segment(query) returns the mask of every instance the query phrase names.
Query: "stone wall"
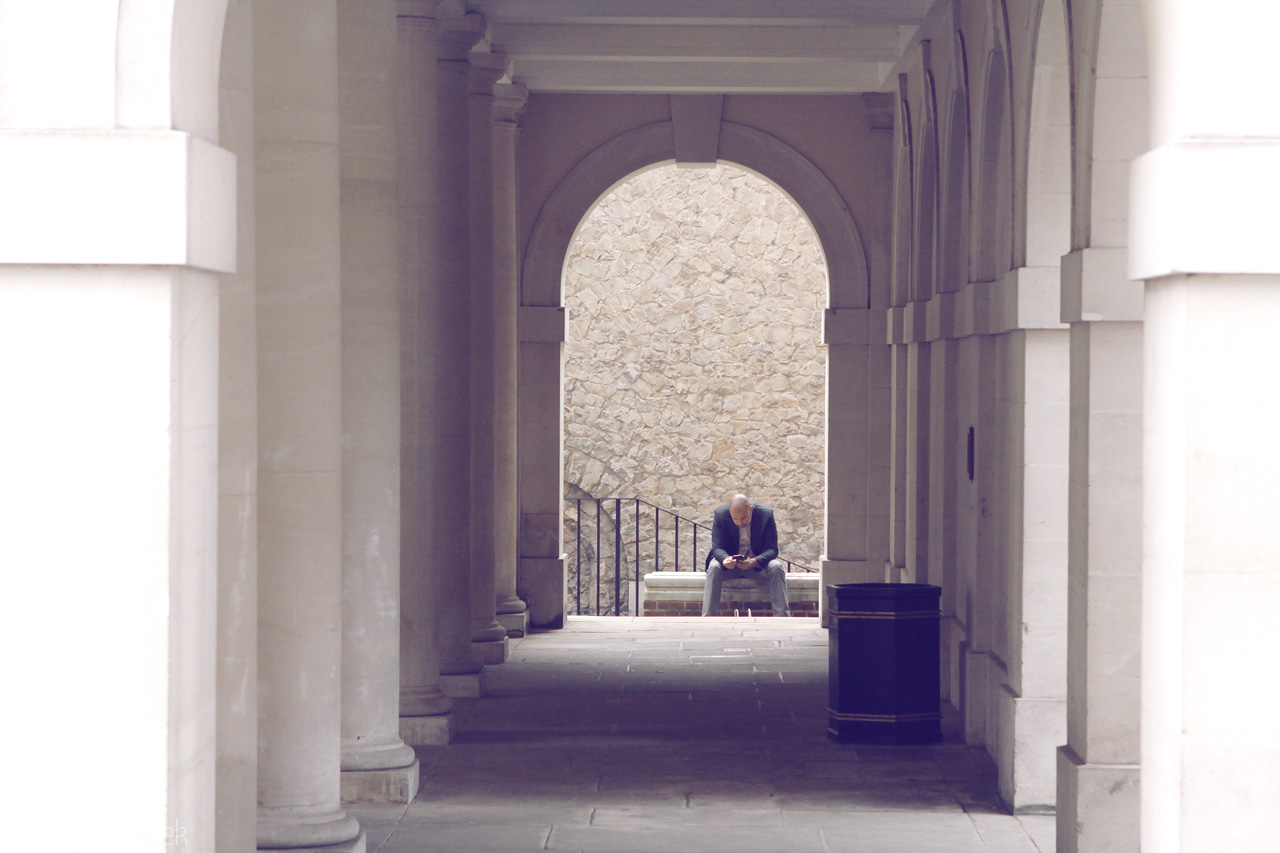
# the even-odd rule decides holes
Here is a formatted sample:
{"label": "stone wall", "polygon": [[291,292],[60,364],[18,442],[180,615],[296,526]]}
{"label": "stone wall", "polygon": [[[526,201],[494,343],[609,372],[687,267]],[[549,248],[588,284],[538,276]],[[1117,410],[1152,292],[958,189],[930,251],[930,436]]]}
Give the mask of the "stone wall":
{"label": "stone wall", "polygon": [[[667,166],[638,175],[613,190],[587,218],[571,246],[566,266],[565,297],[569,321],[565,374],[566,494],[570,497],[640,497],[686,517],[709,523],[712,511],[738,490],[776,509],[782,557],[815,568],[822,550],[825,350],[820,344],[820,323],[826,303],[825,267],[816,235],[792,200],[766,180],[738,168],[682,169]],[[635,534],[630,511],[624,511],[625,565],[634,563]],[[652,521],[640,531],[645,571],[652,567]],[[573,568],[576,529],[571,522],[565,539]],[[691,564],[692,538],[682,545],[681,566]],[[610,525],[601,549],[611,559],[614,551]],[[704,533],[698,543],[699,562],[710,542]],[[594,529],[583,533],[594,548]]]}

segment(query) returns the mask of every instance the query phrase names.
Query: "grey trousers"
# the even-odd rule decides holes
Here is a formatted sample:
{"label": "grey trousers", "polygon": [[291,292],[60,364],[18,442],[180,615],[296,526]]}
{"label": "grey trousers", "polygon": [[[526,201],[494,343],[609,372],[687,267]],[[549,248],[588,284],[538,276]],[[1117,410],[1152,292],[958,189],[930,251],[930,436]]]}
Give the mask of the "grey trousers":
{"label": "grey trousers", "polygon": [[768,587],[770,593],[773,616],[789,616],[789,606],[786,587],[786,575],[783,562],[777,559],[771,560],[765,569],[725,569],[718,560],[712,559],[707,568],[701,616],[708,616],[716,610],[720,601],[723,581],[727,579],[747,579]]}

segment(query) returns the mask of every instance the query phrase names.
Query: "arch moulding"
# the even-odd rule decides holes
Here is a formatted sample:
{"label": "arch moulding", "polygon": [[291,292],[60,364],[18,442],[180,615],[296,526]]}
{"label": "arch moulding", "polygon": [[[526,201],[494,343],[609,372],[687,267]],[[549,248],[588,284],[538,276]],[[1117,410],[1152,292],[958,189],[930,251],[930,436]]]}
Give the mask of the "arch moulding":
{"label": "arch moulding", "polygon": [[[548,195],[537,216],[522,260],[519,402],[519,449],[520,557],[516,591],[528,603],[531,625],[553,627],[563,625],[567,561],[562,549],[563,438],[563,270],[574,233],[595,204],[613,187],[643,169],[675,161],[675,139],[671,120],[638,127],[605,142],[578,161]],[[822,573],[833,582],[869,579],[867,485],[871,473],[867,451],[870,319],[868,270],[864,245],[849,208],[828,177],[799,151],[768,133],[741,124],[720,121],[716,160],[741,166],[773,182],[795,201],[817,233],[826,260],[829,309],[823,338],[829,346],[828,361],[826,512]]]}

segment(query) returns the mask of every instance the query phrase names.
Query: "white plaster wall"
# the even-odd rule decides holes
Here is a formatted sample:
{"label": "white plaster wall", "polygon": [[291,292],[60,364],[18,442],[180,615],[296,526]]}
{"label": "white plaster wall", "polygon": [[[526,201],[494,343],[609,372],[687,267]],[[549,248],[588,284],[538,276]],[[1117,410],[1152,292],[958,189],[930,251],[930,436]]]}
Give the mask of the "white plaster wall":
{"label": "white plaster wall", "polygon": [[706,523],[715,507],[739,490],[776,509],[782,555],[815,568],[822,549],[825,351],[820,342],[820,325],[826,298],[825,268],[816,236],[795,204],[769,182],[736,167],[721,166],[703,171],[663,167],[638,175],[606,196],[579,229],[566,262],[565,297],[569,324],[565,373],[565,475],[567,484],[596,497],[636,496]]}

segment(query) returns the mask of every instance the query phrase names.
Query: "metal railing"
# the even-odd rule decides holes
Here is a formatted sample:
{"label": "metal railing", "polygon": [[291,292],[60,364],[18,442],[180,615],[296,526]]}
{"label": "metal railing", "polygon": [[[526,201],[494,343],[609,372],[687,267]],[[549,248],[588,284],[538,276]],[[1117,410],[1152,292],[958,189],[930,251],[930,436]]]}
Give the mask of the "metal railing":
{"label": "metal railing", "polygon": [[[687,518],[640,498],[604,498],[568,498],[567,502],[573,505],[567,519],[571,526],[570,537],[574,549],[571,561],[571,596],[576,614],[603,615],[622,615],[624,610],[624,592],[631,594],[625,610],[634,614],[646,565],[649,571],[674,570],[701,571],[704,567],[705,551],[711,547],[710,526]],[[817,570],[780,557],[790,571],[813,572]],[[612,561],[603,559],[602,552],[605,547],[612,547]],[[605,526],[613,527],[607,543]],[[703,550],[698,546],[701,531]],[[584,529],[586,533],[586,549],[584,553]],[[682,559],[682,540],[685,546]]]}

